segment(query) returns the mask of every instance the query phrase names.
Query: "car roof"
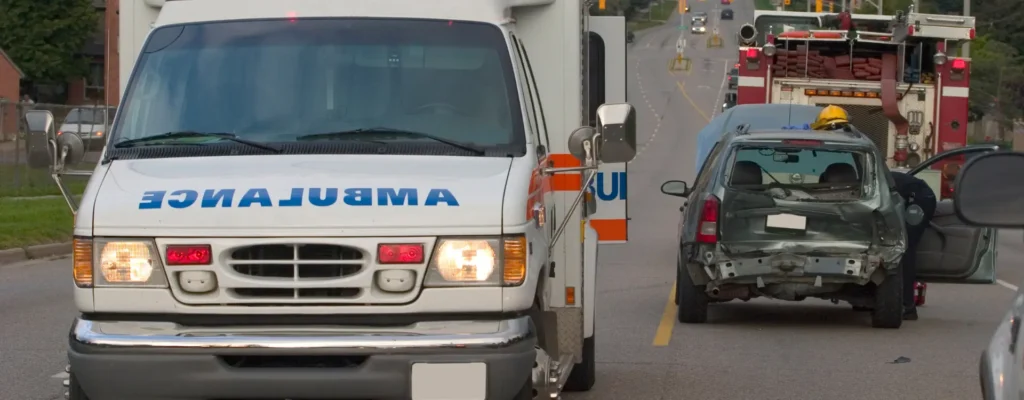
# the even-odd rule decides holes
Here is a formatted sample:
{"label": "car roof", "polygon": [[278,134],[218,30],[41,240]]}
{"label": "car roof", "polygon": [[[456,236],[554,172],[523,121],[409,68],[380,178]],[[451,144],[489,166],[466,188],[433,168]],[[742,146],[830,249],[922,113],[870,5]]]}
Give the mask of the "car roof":
{"label": "car roof", "polygon": [[825,141],[835,143],[854,145],[869,145],[873,143],[864,135],[857,131],[825,131],[805,130],[801,129],[797,130],[781,130],[774,130],[752,131],[745,134],[737,134],[733,139],[733,143],[745,143],[763,141],[778,141],[795,139],[816,140]]}

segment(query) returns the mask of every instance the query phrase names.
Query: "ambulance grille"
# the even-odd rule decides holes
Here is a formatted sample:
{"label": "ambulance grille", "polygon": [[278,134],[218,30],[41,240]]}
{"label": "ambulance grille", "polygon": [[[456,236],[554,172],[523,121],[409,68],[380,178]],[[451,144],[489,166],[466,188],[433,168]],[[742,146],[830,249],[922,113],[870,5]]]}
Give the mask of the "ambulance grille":
{"label": "ambulance grille", "polygon": [[[234,272],[244,275],[254,280],[279,285],[288,282],[328,282],[357,275],[363,270],[365,264],[364,253],[359,249],[346,246],[326,244],[271,244],[267,245],[254,245],[233,250],[230,255],[229,264]],[[236,287],[231,289],[236,298],[269,299],[277,298],[310,300],[323,299],[331,299],[335,300],[358,297],[363,290],[356,287],[278,287],[270,288],[253,285],[253,287]]]}
{"label": "ambulance grille", "polygon": [[312,278],[339,278],[357,274],[363,268],[363,255],[360,250],[343,246],[318,244],[300,244],[296,245],[257,245],[234,250],[231,254],[232,266],[236,272],[253,277],[301,279]]}
{"label": "ambulance grille", "polygon": [[[889,130],[890,122],[884,114],[881,106],[837,104],[848,112],[852,125],[869,137],[872,142],[876,145],[882,154],[888,155]],[[829,105],[828,103],[817,104],[822,107]]]}

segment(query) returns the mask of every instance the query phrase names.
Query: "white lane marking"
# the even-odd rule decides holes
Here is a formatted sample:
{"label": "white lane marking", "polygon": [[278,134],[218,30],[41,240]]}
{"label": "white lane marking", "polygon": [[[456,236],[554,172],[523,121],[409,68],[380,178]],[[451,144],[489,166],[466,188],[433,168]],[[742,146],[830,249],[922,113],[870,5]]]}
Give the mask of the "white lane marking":
{"label": "white lane marking", "polygon": [[66,372],[61,371],[61,372],[58,373],[51,376],[52,379],[67,379],[69,378],[69,374]]}
{"label": "white lane marking", "polygon": [[715,103],[711,117],[713,120],[721,109],[721,105],[724,101],[724,93],[726,88],[728,76],[728,70],[729,62],[724,60],[723,65],[723,76],[718,94],[717,94]]}
{"label": "white lane marking", "polygon": [[1018,286],[1012,284],[1000,279],[997,279],[996,282],[999,285],[1008,289],[1012,291],[1016,291],[1019,289]]}
{"label": "white lane marking", "polygon": [[640,59],[638,58],[635,63],[636,77],[639,89],[643,99],[649,109],[655,117],[657,122],[649,139],[642,145],[638,149],[633,159],[629,163],[635,162],[649,145],[652,143],[661,127],[662,121],[662,116],[658,113],[649,100],[643,85],[642,75],[640,69]]}

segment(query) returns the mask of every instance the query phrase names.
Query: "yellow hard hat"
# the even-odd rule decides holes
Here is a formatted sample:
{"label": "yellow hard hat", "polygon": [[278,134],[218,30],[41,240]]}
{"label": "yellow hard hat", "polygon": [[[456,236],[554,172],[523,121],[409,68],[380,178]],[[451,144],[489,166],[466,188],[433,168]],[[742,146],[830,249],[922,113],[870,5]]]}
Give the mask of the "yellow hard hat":
{"label": "yellow hard hat", "polygon": [[848,114],[840,107],[833,105],[829,105],[820,112],[816,120],[811,128],[817,130],[836,125],[833,124],[847,124],[849,120]]}

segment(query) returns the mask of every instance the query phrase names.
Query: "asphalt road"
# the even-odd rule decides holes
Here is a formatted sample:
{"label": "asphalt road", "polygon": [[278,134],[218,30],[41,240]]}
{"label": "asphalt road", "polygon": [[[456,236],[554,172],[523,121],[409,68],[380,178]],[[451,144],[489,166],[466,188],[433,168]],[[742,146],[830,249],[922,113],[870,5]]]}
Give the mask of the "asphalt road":
{"label": "asphalt road", "polygon": [[[639,35],[630,50],[629,95],[639,114],[641,152],[630,166],[630,243],[602,247],[598,287],[598,384],[592,392],[564,396],[567,400],[684,399],[967,399],[980,397],[977,373],[978,358],[1019,284],[1024,283],[1024,238],[1019,231],[1001,233],[999,285],[930,285],[928,304],[920,310],[921,318],[896,331],[871,329],[867,315],[852,312],[849,306],[809,300],[799,303],[759,300],[712,305],[709,324],[695,326],[677,324],[670,296],[674,280],[675,232],[680,200],[659,194],[660,183],[671,178],[692,181],[695,135],[721,105],[723,72],[737,55],[733,43],[712,51],[696,45],[685,52],[694,61],[690,72],[668,72],[679,33],[678,20]],[[45,400],[60,398],[66,336],[73,315],[68,260],[52,260],[0,267],[0,395],[0,399]],[[731,37],[741,23],[752,19],[752,4],[736,4],[736,20],[722,25],[722,37]],[[692,10],[713,12],[719,3],[693,1]],[[898,357],[907,357],[910,362],[893,364]]]}

